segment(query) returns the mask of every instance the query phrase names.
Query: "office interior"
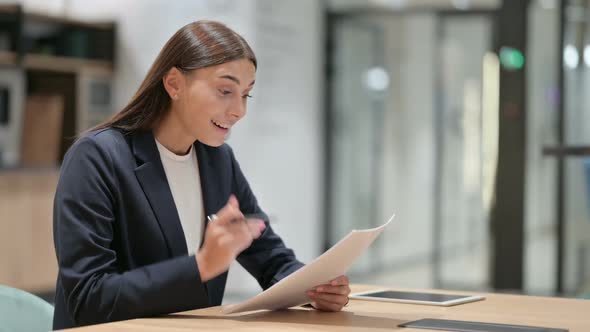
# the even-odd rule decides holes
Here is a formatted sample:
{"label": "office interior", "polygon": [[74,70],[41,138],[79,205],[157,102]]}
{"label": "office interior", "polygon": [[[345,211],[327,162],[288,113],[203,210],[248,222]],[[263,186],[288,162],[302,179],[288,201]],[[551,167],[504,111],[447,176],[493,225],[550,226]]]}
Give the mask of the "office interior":
{"label": "office interior", "polygon": [[[352,230],[380,226],[395,212],[395,221],[355,264],[348,274],[353,283],[425,289],[431,288],[581,298],[590,292],[590,0],[175,0],[99,0],[2,0],[0,8],[0,284],[22,289],[53,302],[57,264],[53,248],[52,225],[53,196],[63,155],[77,134],[110,117],[131,98],[163,44],[182,25],[200,19],[220,20],[249,40],[259,60],[256,84],[246,117],[236,126],[228,140],[260,203],[273,220],[273,227],[303,262],[311,262]],[[259,284],[236,263],[230,270],[224,303],[238,302],[260,292]]]}

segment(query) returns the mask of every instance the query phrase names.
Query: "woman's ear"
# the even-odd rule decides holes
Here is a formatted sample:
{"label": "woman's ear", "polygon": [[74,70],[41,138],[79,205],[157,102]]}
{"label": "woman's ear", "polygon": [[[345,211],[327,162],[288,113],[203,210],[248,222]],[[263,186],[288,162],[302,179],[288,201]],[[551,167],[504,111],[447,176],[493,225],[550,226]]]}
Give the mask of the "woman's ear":
{"label": "woman's ear", "polygon": [[165,89],[172,100],[178,100],[181,93],[182,92],[182,88],[184,84],[184,76],[177,67],[173,67],[164,75],[163,79],[163,84]]}

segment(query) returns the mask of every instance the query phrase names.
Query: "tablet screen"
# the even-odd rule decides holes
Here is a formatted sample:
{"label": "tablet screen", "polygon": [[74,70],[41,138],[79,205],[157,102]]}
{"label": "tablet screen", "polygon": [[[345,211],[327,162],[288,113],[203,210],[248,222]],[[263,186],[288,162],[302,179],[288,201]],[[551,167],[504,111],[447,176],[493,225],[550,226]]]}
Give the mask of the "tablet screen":
{"label": "tablet screen", "polygon": [[366,297],[373,297],[389,299],[406,300],[416,301],[437,302],[444,302],[451,301],[468,297],[469,296],[461,295],[440,294],[430,293],[404,292],[397,291],[386,291],[382,291],[362,294]]}

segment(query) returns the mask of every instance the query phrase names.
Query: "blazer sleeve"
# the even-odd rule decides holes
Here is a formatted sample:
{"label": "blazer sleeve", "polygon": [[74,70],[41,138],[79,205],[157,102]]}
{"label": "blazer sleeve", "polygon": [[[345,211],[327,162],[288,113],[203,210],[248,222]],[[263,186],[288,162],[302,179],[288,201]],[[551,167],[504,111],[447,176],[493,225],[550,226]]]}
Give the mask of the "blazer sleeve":
{"label": "blazer sleeve", "polygon": [[62,165],[60,178],[54,200],[54,241],[59,268],[59,277],[66,304],[67,313],[76,325],[85,325],[155,315],[209,306],[206,289],[201,281],[196,261],[194,256],[182,256],[127,271],[120,271],[117,267],[117,253],[114,249],[114,226],[118,221],[115,215],[117,185],[113,162],[107,151],[96,143],[93,138],[83,137],[69,151]]}
{"label": "blazer sleeve", "polygon": [[[302,267],[304,264],[297,260],[294,253],[291,249],[287,248],[282,240],[273,230],[268,221],[268,217],[266,217],[266,228],[260,237],[256,240],[252,242],[251,246],[244,251],[237,257],[237,261],[255,278],[263,289],[267,289],[280,280]],[[258,205],[257,200],[244,176],[231,148],[230,150],[233,173],[233,192],[239,200],[240,208],[244,213],[253,213],[266,215]]]}

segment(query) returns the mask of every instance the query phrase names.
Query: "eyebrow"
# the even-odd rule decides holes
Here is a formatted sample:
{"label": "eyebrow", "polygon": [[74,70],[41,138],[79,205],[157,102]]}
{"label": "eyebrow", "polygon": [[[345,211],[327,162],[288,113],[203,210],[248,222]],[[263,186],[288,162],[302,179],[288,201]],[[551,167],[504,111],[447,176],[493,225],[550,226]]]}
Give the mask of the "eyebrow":
{"label": "eyebrow", "polygon": [[[231,75],[222,75],[224,76],[220,76],[220,78],[227,79],[232,81],[238,84],[238,85],[240,84],[240,80],[236,77]],[[254,85],[255,81],[255,80],[248,85],[250,86]]]}

